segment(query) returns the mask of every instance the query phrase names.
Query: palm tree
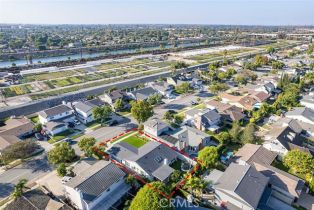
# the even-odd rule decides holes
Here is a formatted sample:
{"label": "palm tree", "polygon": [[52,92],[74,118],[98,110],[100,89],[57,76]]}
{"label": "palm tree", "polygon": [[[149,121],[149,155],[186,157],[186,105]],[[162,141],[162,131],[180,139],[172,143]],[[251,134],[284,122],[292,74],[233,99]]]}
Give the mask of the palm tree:
{"label": "palm tree", "polygon": [[27,189],[27,187],[25,186],[27,182],[27,180],[26,179],[22,179],[14,186],[14,190],[12,194],[15,199],[22,196],[24,188],[25,189]]}

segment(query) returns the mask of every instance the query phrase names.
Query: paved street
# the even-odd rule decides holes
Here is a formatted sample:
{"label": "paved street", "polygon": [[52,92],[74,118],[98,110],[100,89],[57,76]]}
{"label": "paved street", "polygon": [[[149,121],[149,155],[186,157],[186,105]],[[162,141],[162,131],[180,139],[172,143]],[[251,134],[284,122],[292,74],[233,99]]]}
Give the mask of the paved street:
{"label": "paved street", "polygon": [[157,117],[161,119],[162,119],[165,112],[169,110],[174,110],[179,112],[183,109],[188,107],[192,107],[191,103],[192,101],[197,102],[197,98],[206,99],[213,96],[214,95],[206,91],[200,93],[199,92],[189,95],[181,95],[179,96],[175,99],[163,105],[159,106],[154,109],[155,115]]}
{"label": "paved street", "polygon": [[[26,179],[32,182],[33,181],[42,177],[52,171],[52,166],[48,163],[46,154],[43,154],[16,167],[4,172],[0,176],[0,199],[1,199],[7,196],[12,192],[14,184],[15,184],[21,179]],[[121,124],[111,127],[103,127],[99,129],[95,130],[87,130],[84,136],[90,136],[96,138],[98,142],[110,139],[127,130],[133,128],[137,126],[136,122],[131,116],[127,116]],[[213,95],[207,92],[201,93],[195,93],[190,95],[184,96],[180,96],[173,100],[168,103],[159,106],[154,109],[155,116],[162,118],[164,114],[167,110],[174,110],[179,111],[183,109],[191,106],[191,101],[196,101],[198,98],[207,99]],[[78,147],[77,143],[83,136],[76,139],[72,142],[72,147],[74,148],[77,155],[81,155],[82,153]],[[41,145],[48,151],[53,147],[45,142],[40,142],[47,145]]]}
{"label": "paved street", "polygon": [[0,199],[1,199],[11,194],[14,184],[19,183],[17,182],[21,179],[26,179],[31,182],[41,177],[49,172],[53,169],[51,165],[48,162],[46,154],[41,154],[43,155],[38,156],[31,160],[29,160],[16,167],[13,168],[0,174]]}

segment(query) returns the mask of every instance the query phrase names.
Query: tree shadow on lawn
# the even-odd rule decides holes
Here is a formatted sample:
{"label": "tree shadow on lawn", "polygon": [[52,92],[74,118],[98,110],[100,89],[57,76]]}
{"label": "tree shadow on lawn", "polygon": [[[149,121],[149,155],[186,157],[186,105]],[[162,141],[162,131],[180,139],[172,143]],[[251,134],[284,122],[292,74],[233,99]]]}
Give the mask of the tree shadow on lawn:
{"label": "tree shadow on lawn", "polygon": [[10,195],[14,188],[14,185],[10,183],[0,183],[0,200],[1,200],[6,197]]}

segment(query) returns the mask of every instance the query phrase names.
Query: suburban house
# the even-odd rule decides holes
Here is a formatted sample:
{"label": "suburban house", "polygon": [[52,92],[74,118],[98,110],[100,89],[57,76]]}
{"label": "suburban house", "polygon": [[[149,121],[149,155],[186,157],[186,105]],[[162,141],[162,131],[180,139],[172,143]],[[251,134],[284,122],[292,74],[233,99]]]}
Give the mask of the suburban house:
{"label": "suburban house", "polygon": [[75,113],[79,120],[86,124],[91,122],[94,121],[93,113],[92,112],[95,107],[98,107],[104,105],[105,103],[98,99],[93,99],[91,100],[85,101],[81,101],[74,103],[73,104],[73,108],[74,106]]}
{"label": "suburban house", "polygon": [[267,82],[265,83],[264,82],[260,83],[255,85],[256,84],[248,84],[243,88],[245,89],[254,91],[259,92],[263,92],[270,95],[277,93],[278,93],[278,91],[275,85],[271,82]]}
{"label": "suburban house", "polygon": [[16,118],[11,118],[5,121],[5,125],[0,127],[0,152],[7,147],[16,143],[20,141],[24,138],[34,133],[34,126],[32,122],[28,119],[25,117],[14,117]]}
{"label": "suburban house", "polygon": [[170,127],[165,123],[161,120],[157,118],[153,118],[151,119],[150,119],[144,123],[144,129],[145,133],[152,135],[156,137],[159,136],[164,133],[168,132],[170,129]]}
{"label": "suburban house", "polygon": [[158,142],[150,141],[145,144],[139,148],[136,148],[125,142],[121,142],[114,144],[110,150],[111,157],[137,173],[151,180],[156,179],[162,181],[167,181],[169,177],[172,173],[175,170],[169,166],[177,159],[177,154],[173,150],[166,146]]}
{"label": "suburban house", "polygon": [[150,85],[153,89],[157,91],[162,95],[166,97],[170,97],[174,90],[174,86],[165,82],[153,82],[155,83],[151,83],[151,85]]}
{"label": "suburban house", "polygon": [[222,172],[215,170],[216,175],[214,176],[208,175],[211,177],[212,187],[215,191],[215,201],[223,207],[228,209],[232,209],[253,210],[257,209],[262,199],[265,190],[269,182],[269,178],[268,178],[258,171],[253,167],[249,165],[240,165],[233,163],[231,163],[226,170]]}
{"label": "suburban house", "polygon": [[220,127],[218,125],[221,121],[221,117],[219,113],[214,109],[213,110],[207,109],[201,110],[197,109],[193,109],[188,111],[185,113],[185,122],[189,125],[195,127],[200,130],[203,131],[209,130],[213,131],[217,131]]}
{"label": "suburban house", "polygon": [[314,125],[312,124],[306,123],[295,119],[285,117],[278,119],[273,125],[281,126],[279,125],[289,126],[294,132],[298,134],[302,134],[306,137],[313,137],[314,135]]}
{"label": "suburban house", "polygon": [[139,89],[135,91],[127,93],[129,96],[130,97],[135,100],[146,100],[150,97],[154,95],[160,95],[160,93],[151,87],[147,87],[145,88]]}
{"label": "suburban house", "polygon": [[77,209],[84,210],[105,210],[110,209],[116,205],[125,195],[130,189],[130,186],[125,183],[125,179],[126,173],[121,170],[120,168],[110,161],[100,160],[93,164],[87,167],[70,180],[64,184],[65,194],[66,196]]}
{"label": "suburban house", "polygon": [[189,82],[190,84],[190,81],[186,80],[187,79],[182,76],[178,76],[176,77],[167,77],[167,83],[171,85],[176,86],[180,85],[186,82]]}
{"label": "suburban house", "polygon": [[314,110],[314,94],[312,91],[310,94],[303,96],[303,97],[300,101],[300,103],[301,105]]}
{"label": "suburban house", "polygon": [[288,126],[283,125],[279,126],[274,125],[270,131],[266,134],[264,140],[265,140],[263,146],[269,150],[278,153],[279,157],[280,158],[281,158],[289,151],[293,149],[297,149],[310,153],[310,149],[303,147],[305,138],[301,135],[297,133],[296,133]]}
{"label": "suburban house", "polygon": [[57,121],[70,122],[74,120],[75,118],[75,117],[71,108],[64,104],[63,104],[41,111],[38,113],[39,121],[41,124],[45,124],[48,122],[53,121]]}
{"label": "suburban house", "polygon": [[200,150],[206,146],[217,146],[217,143],[211,139],[209,135],[205,133],[200,130],[187,126],[182,126],[182,127],[174,131],[170,134],[172,138],[164,138],[164,136],[161,136],[161,139],[163,139],[167,141],[167,139],[172,139],[174,138],[178,140],[173,146],[180,150],[184,150],[186,153],[191,154],[197,154]]}
{"label": "suburban house", "polygon": [[246,144],[235,154],[233,158],[235,162],[241,165],[250,165],[265,176],[269,178],[269,183],[272,190],[271,195],[272,197],[290,205],[298,199],[302,192],[306,192],[306,189],[304,181],[288,173],[276,168],[271,166],[272,162],[276,159],[277,155],[276,153],[268,150],[260,145],[250,144]]}
{"label": "suburban house", "polygon": [[71,210],[73,209],[64,203],[59,201],[54,198],[52,198],[46,193],[42,190],[38,188],[27,191],[25,192],[24,192],[22,196],[18,197],[7,205],[5,208],[7,210],[43,210],[41,209],[50,210]]}
{"label": "suburban house", "polygon": [[219,96],[222,100],[223,103],[228,103],[232,105],[234,105],[242,109],[251,110],[260,108],[261,104],[269,99],[270,95],[265,93],[266,92],[258,91],[249,91],[247,92],[243,90],[240,91],[235,93],[226,93],[226,92],[219,94]]}
{"label": "suburban house", "polygon": [[289,118],[295,119],[301,122],[302,122],[314,125],[314,110],[306,107],[294,107],[293,109],[285,113],[285,116]]}
{"label": "suburban house", "polygon": [[125,93],[120,90],[115,90],[113,91],[108,93],[104,93],[104,95],[103,100],[110,105],[113,106],[115,102],[119,99],[120,99],[124,100],[126,96],[125,97]]}
{"label": "suburban house", "polygon": [[54,136],[63,132],[67,130],[68,130],[68,125],[66,123],[54,121],[51,121],[47,122],[47,123],[43,125],[43,129],[47,135],[52,136]]}
{"label": "suburban house", "polygon": [[0,128],[0,136],[6,136],[13,135],[19,138],[24,138],[30,135],[34,132],[34,126],[32,122],[28,119],[25,117],[13,117],[15,118],[11,118],[5,121],[5,125],[1,127]]}
{"label": "suburban house", "polygon": [[232,124],[232,122],[238,121],[242,121],[246,119],[246,115],[244,114],[242,109],[233,105],[227,104],[228,103],[223,103],[219,101],[213,99],[207,102],[206,103],[206,107],[212,110],[214,109],[218,111],[218,112],[221,116],[223,122],[227,124]]}

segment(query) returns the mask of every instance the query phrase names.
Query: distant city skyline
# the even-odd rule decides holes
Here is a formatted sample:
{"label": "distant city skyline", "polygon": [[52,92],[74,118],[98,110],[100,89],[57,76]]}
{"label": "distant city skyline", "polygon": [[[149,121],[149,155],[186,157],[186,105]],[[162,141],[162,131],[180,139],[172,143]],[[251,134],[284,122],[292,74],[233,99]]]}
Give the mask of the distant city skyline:
{"label": "distant city skyline", "polygon": [[110,0],[0,0],[0,23],[41,24],[197,24],[250,25],[314,25],[314,1],[310,0],[209,0]]}

